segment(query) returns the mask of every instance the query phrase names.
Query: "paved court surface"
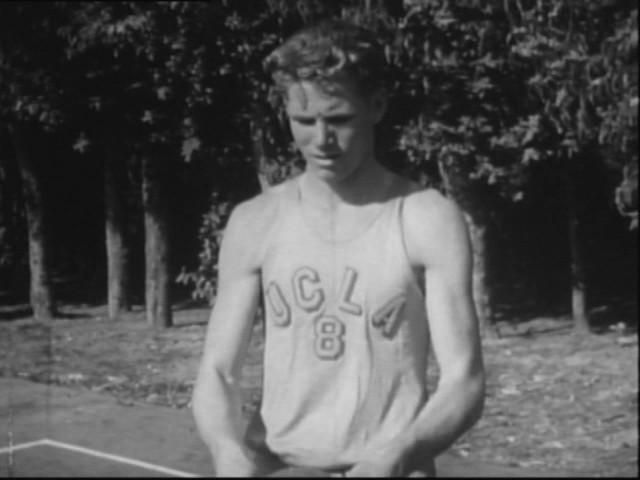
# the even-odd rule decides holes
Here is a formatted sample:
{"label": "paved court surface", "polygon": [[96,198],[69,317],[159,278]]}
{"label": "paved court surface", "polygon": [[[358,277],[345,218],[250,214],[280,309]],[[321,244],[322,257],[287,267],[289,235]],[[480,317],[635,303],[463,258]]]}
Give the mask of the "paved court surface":
{"label": "paved court surface", "polygon": [[[190,411],[186,409],[179,410],[142,404],[131,406],[120,405],[116,399],[108,395],[34,383],[19,379],[1,378],[0,383],[0,448],[8,446],[11,430],[13,446],[48,439],[59,443],[52,445],[38,445],[13,452],[14,462],[12,474],[23,476],[59,476],[63,470],[67,476],[159,476],[161,471],[134,466],[112,458],[127,459],[201,476],[211,475],[211,470],[208,455],[197,435]],[[0,458],[0,476],[7,477],[9,473],[9,456],[6,450]],[[83,453],[80,448],[102,453],[103,457]],[[59,445],[75,447],[72,451]]]}
{"label": "paved court surface", "polygon": [[[209,456],[197,434],[190,409],[179,410],[144,404],[125,406],[109,395],[35,383],[19,379],[0,378],[0,477],[105,477],[211,476]],[[571,475],[478,464],[445,453],[437,462],[439,477],[514,477],[567,476]]]}
{"label": "paved court surface", "polygon": [[106,455],[103,453],[45,439],[28,445],[18,445],[18,449],[11,452],[11,458],[8,452],[4,452],[0,457],[7,477],[84,477],[88,476],[105,477],[159,477],[188,476],[184,472],[176,471],[141,462],[134,462],[124,458]]}

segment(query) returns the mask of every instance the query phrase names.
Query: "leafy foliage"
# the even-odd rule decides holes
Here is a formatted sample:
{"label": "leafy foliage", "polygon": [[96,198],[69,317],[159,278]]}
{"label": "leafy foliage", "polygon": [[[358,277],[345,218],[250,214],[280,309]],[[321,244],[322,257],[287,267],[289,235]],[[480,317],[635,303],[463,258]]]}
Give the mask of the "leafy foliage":
{"label": "leafy foliage", "polygon": [[178,282],[185,284],[192,284],[193,290],[192,295],[194,299],[207,300],[211,306],[215,298],[216,289],[218,256],[224,228],[231,212],[232,206],[230,202],[221,200],[219,194],[214,193],[209,211],[203,216],[199,234],[201,249],[198,256],[199,264],[196,272],[189,272],[183,269],[177,278]]}
{"label": "leafy foliage", "polygon": [[594,2],[583,2],[564,0],[548,0],[540,2],[518,2],[518,11],[512,14],[511,50],[516,60],[530,64],[534,68],[527,80],[529,89],[538,101],[540,114],[544,116],[553,148],[552,154],[572,158],[595,145],[600,145],[605,162],[620,175],[637,170],[637,114],[638,92],[637,41],[637,5],[625,1],[605,0]]}
{"label": "leafy foliage", "polygon": [[416,117],[403,125],[399,148],[407,153],[410,161],[421,167],[432,163],[431,171],[438,172],[442,186],[468,208],[474,203],[478,209],[486,209],[487,204],[478,204],[477,198],[468,198],[474,184],[496,185],[499,192],[517,200],[522,196],[520,188],[524,182],[523,167],[539,157],[527,148],[539,133],[539,119],[522,97],[522,67],[509,62],[505,40],[507,29],[500,2],[482,2],[474,8],[460,7],[456,2],[423,1],[416,4],[401,26],[399,47],[394,56],[395,63],[404,70],[411,72],[407,84],[399,85],[399,91],[408,91],[421,106]]}
{"label": "leafy foliage", "polygon": [[36,124],[47,130],[53,130],[61,124],[64,118],[64,100],[67,90],[64,50],[65,39],[61,34],[59,26],[68,23],[69,11],[64,2],[49,2],[43,5],[32,2],[11,2],[0,5],[0,119],[6,124],[17,122]]}
{"label": "leafy foliage", "polygon": [[235,2],[217,0],[188,2],[46,2],[4,2],[0,8],[0,117],[3,122],[30,122],[52,131],[63,127],[73,132],[72,148],[89,154],[114,136],[136,154],[155,145],[194,165],[199,160],[216,164],[212,210],[204,214],[200,235],[202,267],[179,278],[194,285],[196,297],[212,299],[218,238],[231,206],[258,189],[246,177],[231,189],[224,172],[255,168],[263,186],[279,182],[300,170],[302,162],[293,149],[282,112],[261,65],[264,57],[295,30],[323,17],[344,17],[374,29],[386,47],[391,108],[378,135],[391,167],[408,172],[456,197],[466,210],[487,221],[502,200],[520,201],[533,186],[530,172],[535,165],[560,157],[587,162],[585,151],[598,147],[614,178],[611,198],[622,214],[637,222],[637,5],[623,0],[520,0],[512,3],[499,0],[376,0],[322,1],[316,0]]}

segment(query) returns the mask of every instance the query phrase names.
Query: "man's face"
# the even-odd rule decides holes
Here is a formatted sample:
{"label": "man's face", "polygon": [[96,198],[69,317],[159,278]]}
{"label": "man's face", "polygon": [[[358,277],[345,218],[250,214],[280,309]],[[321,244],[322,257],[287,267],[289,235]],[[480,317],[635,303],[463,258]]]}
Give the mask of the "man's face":
{"label": "man's face", "polygon": [[316,82],[302,81],[289,86],[287,90],[286,109],[294,141],[307,163],[307,171],[326,181],[333,183],[345,180],[364,166],[373,160],[373,141],[374,127],[384,113],[385,103],[381,94],[367,96],[360,93],[350,81],[336,81],[330,93]]}

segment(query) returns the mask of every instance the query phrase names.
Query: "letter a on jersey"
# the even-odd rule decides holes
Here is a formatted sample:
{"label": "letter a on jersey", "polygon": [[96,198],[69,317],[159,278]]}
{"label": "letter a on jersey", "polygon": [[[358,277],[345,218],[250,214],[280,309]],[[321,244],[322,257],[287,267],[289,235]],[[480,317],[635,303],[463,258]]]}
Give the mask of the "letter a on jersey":
{"label": "letter a on jersey", "polygon": [[395,335],[401,316],[400,314],[404,306],[406,297],[402,293],[394,297],[375,312],[372,317],[372,325],[382,331],[383,335],[387,338],[391,338]]}

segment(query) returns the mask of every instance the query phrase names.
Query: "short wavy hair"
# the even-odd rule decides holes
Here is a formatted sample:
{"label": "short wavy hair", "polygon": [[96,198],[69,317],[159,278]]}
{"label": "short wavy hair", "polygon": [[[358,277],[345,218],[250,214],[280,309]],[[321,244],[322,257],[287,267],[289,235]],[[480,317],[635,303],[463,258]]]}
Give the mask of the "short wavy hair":
{"label": "short wavy hair", "polygon": [[284,93],[290,84],[304,80],[317,82],[330,91],[331,84],[345,75],[356,83],[357,88],[364,94],[370,94],[385,86],[385,58],[384,51],[374,32],[343,20],[326,20],[317,24],[303,28],[292,36],[265,58],[264,65],[266,71],[271,74],[277,91]]}

